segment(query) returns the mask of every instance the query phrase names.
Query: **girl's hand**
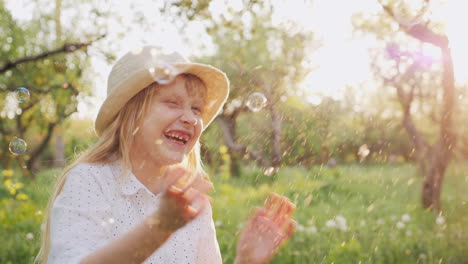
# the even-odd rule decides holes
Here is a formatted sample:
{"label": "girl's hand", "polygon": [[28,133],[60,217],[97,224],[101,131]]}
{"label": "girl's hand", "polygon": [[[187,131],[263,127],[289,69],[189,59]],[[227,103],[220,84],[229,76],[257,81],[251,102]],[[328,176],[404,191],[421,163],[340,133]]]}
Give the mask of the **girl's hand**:
{"label": "girl's hand", "polygon": [[164,176],[165,180],[166,190],[163,195],[160,207],[150,219],[149,224],[152,225],[156,225],[163,230],[172,232],[175,231],[189,222],[200,214],[208,203],[210,198],[206,194],[213,187],[211,183],[204,179],[202,175],[197,175],[192,182],[186,182],[190,175],[186,169],[179,167],[176,168],[168,168]]}
{"label": "girl's hand", "polygon": [[236,264],[243,263],[255,264],[262,263],[266,263],[271,260],[283,243],[292,236],[295,230],[296,222],[290,218],[296,206],[286,198],[273,193],[266,201],[263,208],[258,208],[252,217],[248,220],[247,224],[241,233],[238,243],[237,248]]}

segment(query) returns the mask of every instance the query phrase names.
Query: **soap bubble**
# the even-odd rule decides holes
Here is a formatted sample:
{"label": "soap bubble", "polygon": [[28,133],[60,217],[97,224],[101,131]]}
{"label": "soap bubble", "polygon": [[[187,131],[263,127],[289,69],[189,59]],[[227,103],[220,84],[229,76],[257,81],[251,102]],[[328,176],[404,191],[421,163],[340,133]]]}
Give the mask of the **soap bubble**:
{"label": "soap bubble", "polygon": [[256,112],[260,111],[264,106],[265,108],[267,101],[267,99],[262,93],[258,92],[254,92],[256,93],[252,93],[248,98],[246,102],[246,105],[251,111]]}
{"label": "soap bubble", "polygon": [[271,176],[277,172],[277,169],[274,167],[269,167],[264,170],[264,175],[267,176]]}
{"label": "soap bubble", "polygon": [[9,144],[9,150],[12,154],[16,156],[21,154],[25,152],[27,150],[27,146],[26,142],[22,139],[15,137]]}
{"label": "soap bubble", "polygon": [[16,97],[19,103],[24,103],[30,100],[30,94],[29,90],[24,87],[20,87],[15,91]]}
{"label": "soap bubble", "polygon": [[177,69],[173,66],[169,64],[165,64],[163,65],[158,65],[154,67],[149,68],[148,70],[154,80],[155,81],[160,84],[168,84],[172,82],[174,80],[178,73]]}
{"label": "soap bubble", "polygon": [[364,144],[359,147],[358,154],[361,158],[362,159],[366,158],[370,153],[370,149],[369,149],[367,144]]}

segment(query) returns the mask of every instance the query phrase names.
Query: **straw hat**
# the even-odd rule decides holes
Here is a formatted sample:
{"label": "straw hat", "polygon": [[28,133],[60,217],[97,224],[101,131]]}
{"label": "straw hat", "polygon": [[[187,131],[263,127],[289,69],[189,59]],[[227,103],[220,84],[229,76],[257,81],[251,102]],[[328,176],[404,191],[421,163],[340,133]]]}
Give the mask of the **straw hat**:
{"label": "straw hat", "polygon": [[170,82],[177,74],[188,73],[198,76],[204,83],[206,87],[206,100],[202,117],[205,129],[210,124],[220,111],[228,96],[229,90],[229,81],[226,75],[220,70],[209,65],[191,62],[178,53],[174,52],[169,54],[161,52],[160,48],[156,46],[145,46],[140,49],[129,52],[117,61],[110,72],[108,79],[107,96],[98,113],[95,123],[95,130],[97,135],[101,136],[103,132],[115,118],[122,107],[134,96],[140,91],[152,83],[157,82],[164,84]]}

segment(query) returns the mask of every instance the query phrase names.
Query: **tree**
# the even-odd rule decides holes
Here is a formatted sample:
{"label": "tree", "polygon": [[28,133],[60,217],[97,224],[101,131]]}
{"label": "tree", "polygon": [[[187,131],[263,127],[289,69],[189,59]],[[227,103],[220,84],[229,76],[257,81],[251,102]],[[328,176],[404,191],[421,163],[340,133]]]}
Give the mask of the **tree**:
{"label": "tree", "polygon": [[[207,30],[216,46],[216,54],[204,57],[202,61],[216,66],[226,72],[231,82],[231,93],[223,111],[216,119],[216,123],[220,127],[231,158],[231,175],[239,175],[239,160],[245,157],[256,162],[260,167],[279,167],[283,158],[282,133],[283,127],[282,123],[283,115],[277,107],[282,103],[280,99],[296,90],[296,84],[311,70],[306,66],[306,54],[315,50],[312,32],[293,33],[283,27],[274,25],[272,21],[274,6],[268,1],[263,2],[253,1],[243,1],[243,8],[236,10],[229,8],[223,13],[217,17],[209,12],[209,1],[201,1],[197,4],[181,1],[176,3],[189,20],[194,19],[208,21]],[[256,133],[262,133],[262,137],[266,138],[265,131],[269,134],[269,142],[266,146],[255,148],[248,144],[246,139],[239,138],[238,127],[238,118],[242,115],[253,115],[246,105],[250,95],[255,92],[260,92],[268,99],[266,110],[270,119],[269,125]]]}
{"label": "tree", "polygon": [[[381,3],[383,12],[380,23],[360,20],[358,28],[371,32],[386,40],[387,44],[383,53],[374,54],[373,69],[377,77],[381,79],[384,86],[394,88],[403,112],[403,124],[413,144],[417,163],[424,177],[422,192],[422,207],[437,211],[441,209],[440,196],[445,172],[452,157],[457,138],[453,122],[454,110],[456,104],[453,66],[448,37],[439,29],[437,24],[422,19],[429,7],[429,1],[426,0],[417,12],[413,12],[414,16],[403,19],[396,13],[412,13],[401,11],[410,9],[402,5],[401,1],[391,1],[387,3]],[[440,50],[441,57],[439,65],[429,57],[416,48],[425,45],[432,45]],[[430,129],[424,132],[423,128],[433,126],[427,123],[432,121],[438,128],[438,132]],[[392,24],[398,26],[399,30],[395,31],[391,29]],[[417,106],[421,111],[414,113]],[[425,123],[420,122],[425,116]]]}
{"label": "tree", "polygon": [[[37,168],[37,160],[44,151],[49,143],[55,128],[61,124],[64,120],[77,110],[77,96],[87,90],[89,86],[83,78],[83,69],[87,63],[86,51],[88,47],[96,41],[104,37],[104,35],[89,36],[87,40],[81,41],[69,36],[62,36],[60,17],[61,1],[56,2],[55,16],[48,16],[40,13],[28,23],[20,23],[15,20],[1,2],[1,16],[0,24],[3,33],[0,37],[2,43],[6,43],[0,51],[0,112],[0,143],[1,149],[0,156],[3,166],[12,167],[12,162],[16,157],[23,172],[24,176],[34,177],[33,171]],[[7,151],[9,144],[15,137],[24,139],[28,145],[28,150],[25,154],[15,156]],[[16,99],[15,90],[19,87],[25,87],[31,94],[30,99],[23,102]],[[55,23],[56,27],[55,35],[49,28],[41,26],[49,21]]]}

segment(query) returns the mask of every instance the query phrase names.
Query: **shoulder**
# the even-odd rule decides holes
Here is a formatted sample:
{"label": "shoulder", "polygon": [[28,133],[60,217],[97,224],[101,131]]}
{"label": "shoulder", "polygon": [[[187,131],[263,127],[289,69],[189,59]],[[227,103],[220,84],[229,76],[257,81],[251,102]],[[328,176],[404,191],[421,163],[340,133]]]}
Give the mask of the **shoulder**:
{"label": "shoulder", "polygon": [[93,164],[81,163],[72,167],[65,175],[65,181],[63,187],[60,191],[55,202],[56,207],[62,205],[68,208],[88,208],[91,206],[97,207],[104,206],[105,199],[108,188],[107,187],[108,177],[109,172],[106,164]]}
{"label": "shoulder", "polygon": [[66,175],[68,181],[74,181],[79,180],[85,182],[96,182],[101,183],[105,181],[111,177],[110,165],[108,163],[100,164],[81,163],[76,165],[69,170]]}
{"label": "shoulder", "polygon": [[79,189],[81,190],[86,189],[90,190],[103,192],[108,186],[113,185],[113,180],[112,173],[107,163],[101,164],[80,163],[74,166],[66,173],[64,187],[63,191],[69,190],[73,192],[74,190]]}

